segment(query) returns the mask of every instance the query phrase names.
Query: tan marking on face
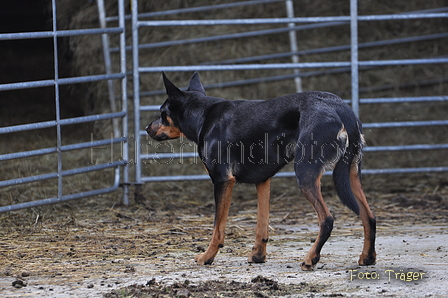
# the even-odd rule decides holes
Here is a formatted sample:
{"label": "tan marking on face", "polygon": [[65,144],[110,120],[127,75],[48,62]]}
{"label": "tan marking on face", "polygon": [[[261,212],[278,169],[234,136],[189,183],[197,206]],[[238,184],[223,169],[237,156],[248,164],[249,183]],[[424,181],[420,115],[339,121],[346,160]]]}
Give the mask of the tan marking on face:
{"label": "tan marking on face", "polygon": [[154,130],[158,131],[156,133],[156,135],[160,135],[164,134],[164,135],[168,136],[169,139],[173,139],[178,138],[185,135],[183,135],[183,134],[178,127],[175,126],[173,120],[169,117],[167,117],[167,122],[168,120],[169,125],[165,125],[159,124],[157,128]]}

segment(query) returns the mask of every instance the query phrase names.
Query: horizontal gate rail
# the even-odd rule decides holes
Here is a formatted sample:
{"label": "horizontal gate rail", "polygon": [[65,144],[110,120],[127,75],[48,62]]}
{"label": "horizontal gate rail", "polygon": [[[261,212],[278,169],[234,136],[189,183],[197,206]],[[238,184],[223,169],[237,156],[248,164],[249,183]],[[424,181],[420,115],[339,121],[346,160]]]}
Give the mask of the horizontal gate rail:
{"label": "horizontal gate rail", "polygon": [[124,79],[126,74],[118,73],[117,74],[101,75],[95,75],[78,77],[66,78],[60,78],[57,82],[54,80],[44,80],[24,82],[3,84],[0,84],[0,91],[22,89],[29,88],[46,87],[53,86],[57,83],[59,85],[63,85],[79,83],[84,83],[98,81],[114,79]]}
{"label": "horizontal gate rail", "polygon": [[106,114],[102,114],[87,116],[72,118],[62,119],[58,121],[49,121],[34,123],[13,126],[5,127],[0,127],[0,134],[16,132],[39,129],[55,127],[59,124],[61,126],[65,125],[69,125],[90,122],[124,117],[126,114],[125,110],[121,112],[111,113]]}
{"label": "horizontal gate rail", "polygon": [[[61,152],[65,152],[75,150],[90,148],[101,146],[114,144],[121,143],[126,143],[126,137],[122,137],[120,138],[116,138],[89,142],[66,145],[60,147]],[[58,152],[57,148],[47,148],[20,152],[0,155],[0,161],[10,160],[22,158],[31,157],[49,154]]]}
{"label": "horizontal gate rail", "polygon": [[[179,66],[168,66],[146,67],[140,67],[138,70],[143,73],[165,72],[182,72],[205,71],[215,71],[238,70],[258,70],[281,69],[313,68],[340,67],[347,67],[352,64],[349,62],[308,62],[306,63],[281,63],[259,64],[220,65],[201,65]],[[448,63],[448,58],[443,57],[444,58],[416,59],[386,60],[363,61],[359,61],[359,66],[388,66],[405,65],[428,64]]]}
{"label": "horizontal gate rail", "polygon": [[93,190],[69,195],[64,195],[57,197],[22,203],[6,206],[0,206],[0,213],[3,212],[14,211],[27,208],[52,204],[59,203],[86,197],[99,195],[113,192],[117,190],[120,186],[120,171],[118,166],[116,166],[115,169],[114,181],[112,186],[106,188]]}
{"label": "horizontal gate rail", "polygon": [[[331,17],[306,17],[284,18],[238,19],[192,20],[165,20],[143,21],[138,21],[136,25],[140,27],[179,26],[204,26],[227,25],[246,25],[269,24],[307,23],[341,22],[350,22],[351,18],[350,16],[335,16]],[[448,18],[448,13],[427,13],[425,14],[406,14],[358,16],[358,21],[372,21],[395,20],[402,20],[434,18]]]}
{"label": "horizontal gate rail", "polygon": [[54,31],[33,32],[19,33],[0,33],[0,40],[10,40],[25,39],[42,38],[61,37],[65,37],[83,35],[91,35],[119,33],[123,33],[125,31],[121,28],[102,28],[98,29],[90,29],[68,30],[63,30],[54,32]]}
{"label": "horizontal gate rail", "polygon": [[121,161],[116,161],[114,162],[91,166],[87,167],[61,171],[61,174],[54,172],[55,173],[50,173],[33,176],[14,179],[8,180],[0,181],[0,187],[10,186],[15,185],[52,179],[80,174],[90,172],[121,166],[125,163]]}
{"label": "horizontal gate rail", "polygon": [[[417,168],[402,168],[380,169],[363,169],[362,172],[363,175],[393,174],[404,174],[421,173],[444,172],[448,172],[448,167],[421,167]],[[176,175],[171,176],[158,176],[142,177],[142,182],[146,183],[149,182],[163,182],[174,181],[197,180],[209,180],[211,176],[207,175]],[[292,178],[296,177],[294,172],[280,172],[273,177],[278,178]],[[327,171],[322,175],[329,176],[333,173],[331,171]]]}

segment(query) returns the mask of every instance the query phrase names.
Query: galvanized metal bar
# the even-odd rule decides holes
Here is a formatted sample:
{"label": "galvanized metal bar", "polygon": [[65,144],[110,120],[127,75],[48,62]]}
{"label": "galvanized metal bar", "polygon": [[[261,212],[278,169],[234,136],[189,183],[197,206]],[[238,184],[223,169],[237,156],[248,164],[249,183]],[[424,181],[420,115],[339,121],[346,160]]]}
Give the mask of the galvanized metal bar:
{"label": "galvanized metal bar", "polygon": [[41,200],[28,202],[5,206],[0,207],[0,213],[14,211],[22,209],[59,203],[91,196],[103,194],[113,192],[117,190],[119,186],[119,170],[118,166],[115,170],[116,174],[113,186],[106,188],[98,189],[90,191],[83,192],[75,194],[59,196],[54,198],[50,198]]}
{"label": "galvanized metal bar", "polygon": [[62,119],[61,121],[61,125],[67,125],[76,124],[94,121],[105,120],[116,118],[120,118],[126,116],[126,111],[121,111],[121,112],[102,114],[98,114],[94,115],[77,117],[73,118]]}
{"label": "galvanized metal bar", "polygon": [[17,178],[13,179],[0,181],[0,187],[10,186],[29,183],[34,182],[47,180],[52,179],[59,179],[63,177],[81,174],[89,172],[98,171],[106,169],[121,166],[125,163],[122,161],[115,161],[115,162],[96,165],[81,168],[77,168],[68,170],[62,170],[59,172],[48,173],[44,174],[26,177]]}
{"label": "galvanized metal bar", "polygon": [[4,154],[0,155],[0,161],[3,161],[17,159],[31,157],[54,153],[58,152],[56,148],[43,148],[45,149],[40,149],[28,151],[19,152],[15,153]]}
{"label": "galvanized metal bar", "polygon": [[393,151],[403,151],[424,150],[437,150],[448,149],[448,144],[417,144],[415,145],[410,145],[388,146],[369,146],[363,149],[364,152],[374,152]]}
{"label": "galvanized metal bar", "polygon": [[364,61],[359,61],[359,65],[362,66],[395,66],[412,65],[425,64],[429,64],[448,63],[448,57],[444,56],[446,57],[435,58],[419,59],[412,59],[390,60],[386,60]]}
{"label": "galvanized metal bar", "polygon": [[[168,66],[146,67],[140,67],[139,71],[143,73],[158,72],[179,72],[202,71],[215,71],[238,70],[256,70],[279,69],[311,68],[347,67],[351,67],[351,62],[309,62],[307,63],[282,63],[260,64],[250,64],[228,65],[201,65],[179,66]],[[426,64],[448,63],[448,58],[435,58],[431,59],[408,59],[394,60],[372,61],[359,61],[358,66],[384,66],[403,65]]]}
{"label": "galvanized metal bar", "polygon": [[[109,43],[109,39],[108,34],[102,34],[101,36],[102,40],[103,54],[106,74],[108,75],[112,74],[112,66]],[[108,91],[109,99],[109,104],[111,112],[117,112],[117,105],[116,101],[114,81],[112,80],[107,80]],[[97,0],[97,4],[100,24],[101,28],[106,28],[106,13],[105,9],[104,0]],[[112,119],[112,122],[114,137],[118,137],[120,135],[119,126],[117,119]]]}
{"label": "galvanized metal bar", "polygon": [[[441,172],[448,172],[448,167],[422,167],[420,168],[393,168],[387,169],[389,168],[383,169],[363,169],[362,172],[363,175],[367,175],[388,174],[405,174],[418,173]],[[295,177],[295,172],[281,172],[273,177],[279,178],[286,177]],[[323,174],[328,176],[332,175],[332,171],[328,171]]]}
{"label": "galvanized metal bar", "polygon": [[24,131],[29,130],[39,129],[48,128],[56,126],[56,121],[52,120],[54,121],[47,121],[38,123],[34,123],[21,125],[12,126],[4,127],[0,127],[0,134],[1,134]]}
{"label": "galvanized metal bar", "polygon": [[370,123],[365,123],[363,124],[363,128],[393,128],[410,127],[431,126],[435,126],[448,125],[448,120],[433,120],[429,121],[412,121],[396,122],[392,122]]}
{"label": "galvanized metal bar", "polygon": [[[405,174],[418,173],[441,172],[448,172],[448,167],[423,167],[419,168],[402,168],[380,169],[363,169],[362,171],[363,175],[384,174]],[[196,180],[208,180],[210,179],[209,175],[179,175],[177,176],[159,176],[143,177],[142,180],[144,182],[169,182],[173,181]],[[280,172],[275,175],[274,178],[281,178],[296,177],[294,172]],[[332,171],[328,171],[323,174],[326,176],[332,175]]]}
{"label": "galvanized metal bar", "polygon": [[[143,21],[138,21],[137,25],[140,27],[151,26],[149,27],[166,26],[204,26],[227,25],[246,25],[269,24],[307,23],[328,22],[351,22],[351,16],[331,16],[329,17],[306,17],[284,18],[263,18],[241,19],[226,19],[204,20],[165,20]],[[403,14],[381,15],[358,16],[358,21],[368,21],[391,20],[405,20],[414,19],[437,18],[448,18],[448,13],[428,13],[426,14]]]}
{"label": "galvanized metal bar", "polygon": [[279,69],[311,68],[336,67],[349,67],[351,62],[310,62],[308,63],[282,63],[260,64],[251,64],[229,65],[201,65],[179,66],[168,66],[146,67],[140,67],[139,71],[143,73],[156,72],[180,72],[203,71],[215,71],[238,70],[256,70]]}
{"label": "galvanized metal bar", "polygon": [[[62,157],[62,152],[61,148],[62,144],[61,125],[60,122],[61,118],[60,111],[60,101],[59,82],[58,84],[59,76],[59,70],[58,47],[58,39],[55,33],[53,36],[53,50],[54,76],[55,104],[55,108],[56,112],[55,116],[56,122],[56,139],[57,147],[56,145],[57,155],[57,162],[58,194],[58,198],[61,198],[63,194]],[[56,0],[52,0],[52,14],[53,28],[53,32],[57,32],[57,25]]]}
{"label": "galvanized metal bar", "polygon": [[448,101],[448,96],[425,96],[421,97],[411,97],[389,98],[366,98],[360,99],[360,103],[363,104],[371,104],[392,103],[400,103],[431,102],[435,102]]}
{"label": "galvanized metal bar", "polygon": [[[291,52],[298,52],[297,39],[296,31],[292,28],[296,27],[294,23],[289,23],[288,26],[291,30],[289,31],[290,47]],[[286,4],[287,17],[289,18],[293,18],[294,16],[293,0],[287,0],[285,4]],[[296,76],[294,77],[294,81],[296,88],[296,92],[302,92],[302,85],[301,78],[300,76]],[[291,56],[292,62],[295,63],[299,63],[299,56],[296,54]],[[296,75],[300,73],[300,69],[294,69],[294,74],[297,74]]]}
{"label": "galvanized metal bar", "polygon": [[[125,162],[122,166],[122,182],[121,184],[123,193],[122,194],[122,201],[125,206],[129,206],[129,186],[130,182],[129,177],[129,165],[128,161],[129,159],[128,126],[128,122],[129,120],[127,110],[128,112],[127,75],[121,81],[121,89],[122,107],[122,111],[126,112],[123,117],[122,124],[122,135],[124,139],[121,149],[122,157]],[[123,33],[121,33],[119,38],[120,50],[120,72],[125,75],[127,71],[126,66],[126,41],[125,26],[126,28],[125,19],[125,7],[124,0],[118,0],[118,13],[119,27],[123,29]]]}
{"label": "galvanized metal bar", "polygon": [[[122,137],[120,138],[108,139],[89,142],[79,143],[61,146],[61,151],[64,152],[68,151],[81,149],[90,148],[107,145],[120,143],[124,143],[126,140],[126,138]],[[0,155],[0,161],[3,161],[24,158],[38,156],[50,154],[57,153],[57,148],[43,148],[39,149],[27,151],[5,154]]]}
{"label": "galvanized metal bar", "polygon": [[[59,85],[65,85],[70,84],[91,82],[112,79],[123,79],[126,75],[122,73],[116,73],[118,74],[102,75],[96,75],[86,76],[67,78],[61,78],[57,81]],[[51,79],[52,80],[45,80],[25,82],[15,83],[0,84],[0,91],[22,89],[29,88],[46,87],[55,85],[55,80]]]}
{"label": "galvanized metal bar", "polygon": [[351,105],[353,110],[356,116],[359,117],[359,70],[358,47],[358,15],[357,0],[350,0],[350,18],[351,52]]}
{"label": "galvanized metal bar", "polygon": [[[437,150],[448,149],[448,144],[417,144],[415,145],[411,145],[389,146],[371,146],[364,148],[363,152],[372,152],[395,151],[402,151],[425,150]],[[155,161],[157,160],[168,159],[175,160],[173,159],[194,158],[198,158],[198,152],[182,152],[180,153],[161,153],[145,154],[141,154],[141,160],[147,160],[151,159]]]}
{"label": "galvanized metal bar", "polygon": [[51,38],[55,36],[60,37],[66,37],[82,35],[89,35],[108,34],[106,33],[113,34],[122,33],[124,29],[120,28],[106,28],[102,29],[81,29],[71,30],[49,31],[34,32],[16,33],[0,33],[0,40],[11,40],[26,39],[47,38]]}
{"label": "galvanized metal bar", "polygon": [[135,154],[135,182],[138,184],[142,183],[141,177],[142,175],[141,167],[140,150],[140,137],[139,133],[140,129],[140,115],[139,111],[140,103],[140,78],[139,57],[139,38],[138,34],[139,30],[138,11],[138,0],[132,0],[132,38],[133,80],[134,104],[134,126],[135,146],[134,150]]}
{"label": "galvanized metal bar", "polygon": [[183,152],[181,153],[161,153],[145,154],[141,154],[141,158],[142,160],[151,159],[155,160],[158,159],[175,159],[180,158],[178,159],[187,158],[197,158],[199,153],[195,152]]}
{"label": "galvanized metal bar", "polygon": [[54,173],[50,173],[33,176],[28,177],[24,177],[13,179],[0,181],[0,187],[10,186],[35,182],[40,181],[58,178],[59,176],[60,175],[56,172],[52,172]]}
{"label": "galvanized metal bar", "polygon": [[[96,121],[122,117],[126,116],[126,110],[121,112],[105,114],[100,114],[88,116],[84,116],[72,118],[62,119],[59,120],[60,125],[68,125]],[[55,127],[58,123],[55,121],[44,121],[46,122],[33,123],[13,126],[3,127],[0,128],[0,134],[10,133],[31,130]]]}
{"label": "galvanized metal bar", "polygon": [[149,176],[151,177],[146,176],[141,178],[141,181],[144,183],[150,182],[167,181],[176,181],[193,180],[191,181],[198,180],[206,180],[210,179],[210,175],[179,175],[175,176]]}

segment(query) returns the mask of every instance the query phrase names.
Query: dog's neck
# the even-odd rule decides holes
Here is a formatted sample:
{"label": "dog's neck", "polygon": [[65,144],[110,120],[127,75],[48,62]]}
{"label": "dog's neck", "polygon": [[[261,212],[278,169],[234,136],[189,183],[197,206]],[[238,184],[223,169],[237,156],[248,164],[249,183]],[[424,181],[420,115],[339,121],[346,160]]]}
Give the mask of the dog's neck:
{"label": "dog's neck", "polygon": [[199,143],[201,131],[205,120],[205,115],[207,115],[207,111],[214,105],[219,102],[226,101],[225,99],[206,96],[202,96],[204,97],[197,98],[189,103],[188,104],[188,108],[184,109],[184,113],[182,119],[179,119],[179,126],[182,132],[186,138],[198,144]]}

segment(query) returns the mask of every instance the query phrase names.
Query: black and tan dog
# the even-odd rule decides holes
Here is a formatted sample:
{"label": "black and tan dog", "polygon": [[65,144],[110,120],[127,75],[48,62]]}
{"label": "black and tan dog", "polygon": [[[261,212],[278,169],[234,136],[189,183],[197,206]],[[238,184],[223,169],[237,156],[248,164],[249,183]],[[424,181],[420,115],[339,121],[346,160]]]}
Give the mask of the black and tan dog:
{"label": "black and tan dog", "polygon": [[177,138],[183,135],[198,145],[198,152],[213,182],[216,208],[214,227],[212,239],[206,251],[196,257],[197,264],[211,264],[224,242],[225,229],[231,198],[232,190],[236,182],[245,183],[255,183],[258,195],[258,211],[255,244],[249,257],[248,262],[265,263],[268,238],[269,200],[270,196],[270,180],[285,164],[293,162],[299,188],[317,212],[320,229],[317,239],[301,265],[302,270],[311,270],[319,260],[322,247],[329,237],[333,227],[333,219],[323,199],[320,188],[320,181],[324,171],[333,170],[333,180],[338,195],[343,203],[360,216],[363,224],[365,237],[363,250],[359,260],[359,265],[370,265],[375,263],[376,255],[374,246],[376,226],[376,220],[368,205],[361,186],[360,171],[362,149],[364,142],[360,122],[347,104],[336,95],[322,92],[306,92],[293,94],[267,100],[228,100],[207,96],[196,72],[192,77],[187,91],[180,91],[163,73],[163,78],[168,98],[160,109],[160,117],[147,126],[146,131],[154,140],[161,141]]}

